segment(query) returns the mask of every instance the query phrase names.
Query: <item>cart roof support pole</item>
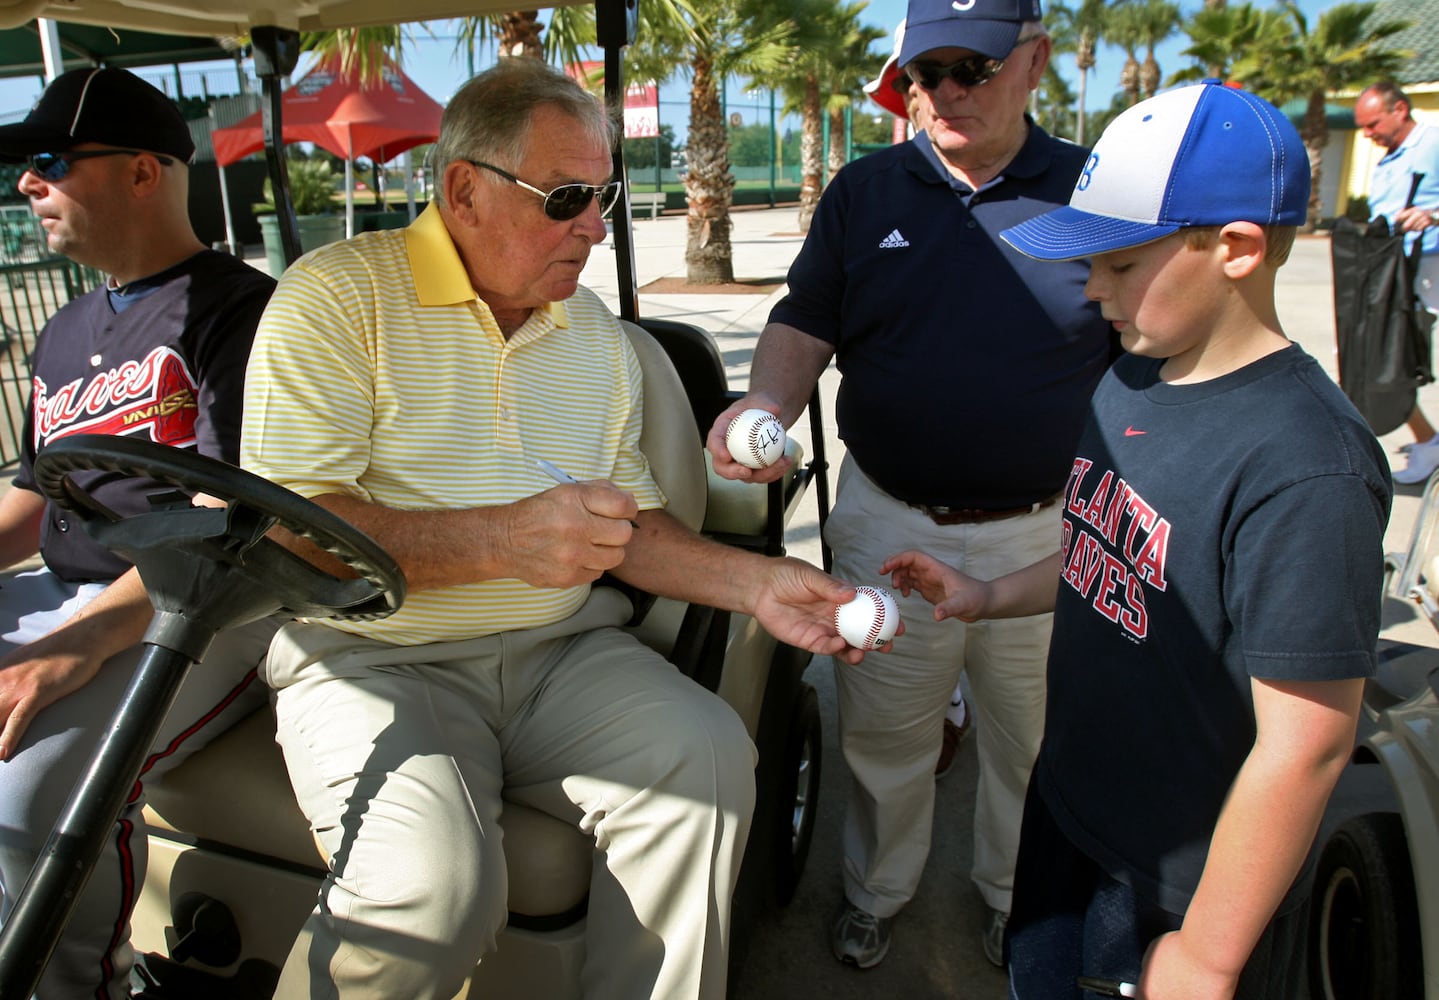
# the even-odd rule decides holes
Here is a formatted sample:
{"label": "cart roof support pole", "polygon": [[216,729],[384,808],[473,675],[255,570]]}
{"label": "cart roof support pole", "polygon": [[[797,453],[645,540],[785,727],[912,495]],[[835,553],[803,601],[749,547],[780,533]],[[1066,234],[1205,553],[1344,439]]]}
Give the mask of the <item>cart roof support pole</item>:
{"label": "cart roof support pole", "polygon": [[298,61],[299,49],[299,32],[267,25],[252,28],[251,35],[256,73],[262,81],[262,133],[271,182],[283,255],[286,267],[300,256],[301,248],[298,224],[282,149],[283,143],[280,81],[292,73]]}
{"label": "cart roof support pole", "polygon": [[638,293],[628,181],[623,152],[623,130],[625,91],[623,68],[623,49],[636,39],[638,24],[638,0],[596,0],[597,39],[604,52],[605,98],[607,110],[616,129],[617,138],[613,152],[614,176],[623,182],[622,192],[613,209],[611,226],[616,256],[620,315],[623,320],[639,322]]}

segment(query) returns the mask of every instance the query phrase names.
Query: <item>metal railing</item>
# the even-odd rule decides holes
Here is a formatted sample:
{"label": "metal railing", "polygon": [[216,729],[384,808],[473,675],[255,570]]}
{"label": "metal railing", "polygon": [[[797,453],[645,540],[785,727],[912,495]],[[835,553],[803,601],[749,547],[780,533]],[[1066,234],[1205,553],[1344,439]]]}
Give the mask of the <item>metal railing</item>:
{"label": "metal railing", "polygon": [[83,267],[63,257],[37,256],[44,252],[43,238],[35,259],[23,260],[29,251],[20,254],[19,263],[7,251],[2,258],[8,262],[0,265],[0,467],[12,466],[20,458],[25,411],[30,397],[32,381],[31,363],[37,336],[50,317],[68,302],[100,284],[104,277],[96,270]]}

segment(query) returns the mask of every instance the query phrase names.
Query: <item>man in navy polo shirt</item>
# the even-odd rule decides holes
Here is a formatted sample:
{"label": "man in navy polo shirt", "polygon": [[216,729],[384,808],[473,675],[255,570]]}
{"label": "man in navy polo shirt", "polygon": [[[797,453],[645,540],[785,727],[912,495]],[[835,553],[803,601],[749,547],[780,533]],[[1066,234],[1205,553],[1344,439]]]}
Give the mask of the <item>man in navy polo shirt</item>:
{"label": "man in navy polo shirt", "polygon": [[[836,556],[835,572],[856,583],[884,585],[879,567],[892,552],[920,546],[979,577],[1003,574],[1052,552],[1059,538],[1058,505],[1090,394],[1111,358],[1111,330],[1083,294],[1087,265],[1037,265],[999,240],[999,231],[1067,202],[1088,151],[1045,134],[1024,112],[1052,53],[1037,0],[910,0],[899,62],[921,92],[923,130],[913,140],[852,163],[838,173],[821,200],[807,239],[789,274],[789,294],[773,309],[754,356],[749,394],[719,417],[707,441],[721,475],[759,483],[781,476],[784,464],[755,472],[732,462],[722,431],[738,409],[760,406],[792,425],[832,357],[843,374],[837,401],[838,427],[847,449],[826,534]],[[879,963],[889,948],[892,917],[914,896],[929,849],[935,794],[933,777],[945,708],[962,670],[969,674],[980,764],[972,876],[988,909],[982,936],[987,957],[1000,965],[1023,799],[1042,731],[1050,615],[967,625],[937,621],[918,593],[900,603],[907,630],[890,655],[836,668],[841,746],[853,777],[844,834],[844,898],[835,917],[831,943],[837,959],[865,968]]]}

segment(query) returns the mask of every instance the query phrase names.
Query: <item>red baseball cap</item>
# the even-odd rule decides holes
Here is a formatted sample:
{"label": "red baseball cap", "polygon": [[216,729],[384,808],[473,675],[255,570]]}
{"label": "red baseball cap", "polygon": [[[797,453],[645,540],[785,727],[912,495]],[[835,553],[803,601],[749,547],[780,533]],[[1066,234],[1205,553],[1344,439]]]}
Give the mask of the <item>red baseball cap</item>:
{"label": "red baseball cap", "polygon": [[864,85],[863,90],[878,104],[887,111],[902,119],[908,119],[906,95],[909,85],[908,78],[901,73],[898,56],[903,42],[906,21],[902,18],[895,30],[895,39],[893,52],[884,65],[878,78]]}

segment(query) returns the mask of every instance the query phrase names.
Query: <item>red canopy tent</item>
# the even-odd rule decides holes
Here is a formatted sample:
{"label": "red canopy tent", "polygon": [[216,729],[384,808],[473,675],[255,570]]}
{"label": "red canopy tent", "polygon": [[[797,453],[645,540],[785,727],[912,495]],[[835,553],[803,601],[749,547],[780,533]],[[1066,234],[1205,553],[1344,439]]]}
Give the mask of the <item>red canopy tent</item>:
{"label": "red canopy tent", "polygon": [[[382,80],[362,86],[358,73],[343,74],[337,57],[313,68],[282,95],[282,142],[310,142],[345,160],[347,167],[347,232],[353,232],[350,166],[360,156],[381,164],[411,148],[437,139],[443,107],[418,88],[393,62],[384,66]],[[232,126],[213,130],[212,136],[216,162],[221,168],[264,148],[261,114],[257,112]]]}

